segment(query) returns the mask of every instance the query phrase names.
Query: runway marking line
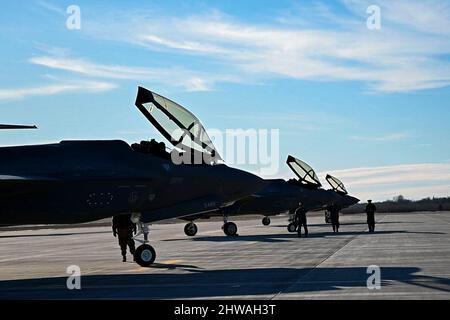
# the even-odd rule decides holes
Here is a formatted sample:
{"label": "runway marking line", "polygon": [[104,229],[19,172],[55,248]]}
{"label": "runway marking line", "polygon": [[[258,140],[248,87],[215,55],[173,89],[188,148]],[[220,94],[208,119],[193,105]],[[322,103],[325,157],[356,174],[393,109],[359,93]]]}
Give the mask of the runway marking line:
{"label": "runway marking line", "polygon": [[174,259],[176,260],[169,260],[163,261],[160,263],[165,264],[179,264],[185,262],[184,260]]}

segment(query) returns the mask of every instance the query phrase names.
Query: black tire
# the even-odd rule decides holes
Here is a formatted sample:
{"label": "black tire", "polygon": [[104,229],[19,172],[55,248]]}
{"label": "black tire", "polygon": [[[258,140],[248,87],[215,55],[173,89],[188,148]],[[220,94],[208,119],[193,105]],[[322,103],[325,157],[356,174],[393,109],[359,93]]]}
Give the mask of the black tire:
{"label": "black tire", "polygon": [[137,264],[143,267],[147,267],[154,263],[156,257],[156,253],[153,247],[147,244],[143,244],[136,249],[135,254],[135,260]]}
{"label": "black tire", "polygon": [[223,228],[225,235],[230,236],[234,236],[238,233],[237,232],[238,229],[236,224],[232,222],[228,222],[224,224]]}
{"label": "black tire", "polygon": [[191,237],[196,235],[198,231],[198,229],[195,223],[191,222],[189,223],[187,223],[184,228],[184,231],[186,235]]}
{"label": "black tire", "polygon": [[271,222],[271,219],[270,218],[266,216],[266,218],[265,216],[262,220],[262,224],[265,226],[269,226]]}
{"label": "black tire", "polygon": [[325,223],[330,224],[331,222],[331,217],[329,212],[326,212],[325,215]]}
{"label": "black tire", "polygon": [[292,223],[291,223],[287,226],[287,230],[292,233],[296,231],[297,229],[297,228],[296,224]]}

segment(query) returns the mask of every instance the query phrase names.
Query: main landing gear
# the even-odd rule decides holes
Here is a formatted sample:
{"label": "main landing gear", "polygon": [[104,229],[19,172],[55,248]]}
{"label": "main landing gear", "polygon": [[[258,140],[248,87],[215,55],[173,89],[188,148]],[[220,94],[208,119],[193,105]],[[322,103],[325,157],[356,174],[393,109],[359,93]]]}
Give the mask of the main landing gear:
{"label": "main landing gear", "polygon": [[191,237],[196,235],[198,231],[197,225],[193,222],[192,221],[188,223],[187,223],[184,228],[184,231],[186,235]]}
{"label": "main landing gear", "polygon": [[[148,267],[153,264],[156,258],[156,252],[152,246],[148,244],[149,224],[146,224],[140,221],[140,215],[132,215],[132,221],[138,225],[138,231],[134,238],[135,241],[142,243],[135,251],[135,255],[134,255],[136,263],[143,267]],[[143,233],[144,240],[137,239],[138,236],[142,235]]]}
{"label": "main landing gear", "polygon": [[230,236],[236,236],[237,234],[238,228],[236,224],[232,222],[228,222],[228,216],[224,214],[224,225],[222,226],[223,232],[224,230],[225,235]]}
{"label": "main landing gear", "polygon": [[292,233],[296,231],[298,226],[296,222],[295,215],[295,211],[290,211],[289,214],[289,223],[287,227],[288,232]]}
{"label": "main landing gear", "polygon": [[271,222],[270,218],[266,216],[266,218],[265,216],[262,220],[262,224],[265,226],[269,226]]}

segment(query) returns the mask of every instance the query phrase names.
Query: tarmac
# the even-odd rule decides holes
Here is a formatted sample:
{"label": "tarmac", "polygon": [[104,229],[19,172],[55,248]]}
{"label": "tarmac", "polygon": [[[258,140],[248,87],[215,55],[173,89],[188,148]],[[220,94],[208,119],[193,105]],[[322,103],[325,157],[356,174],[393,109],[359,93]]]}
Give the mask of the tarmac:
{"label": "tarmac", "polygon": [[[186,237],[183,232],[184,222],[151,226],[150,243],[157,251],[156,265],[144,269],[133,262],[129,254],[129,262],[123,263],[117,241],[112,235],[110,227],[93,226],[62,229],[51,229],[0,231],[0,299],[395,299],[450,299],[450,212],[428,213],[377,214],[376,233],[368,233],[364,215],[341,215],[341,226],[339,234],[333,234],[330,225],[325,224],[322,215],[308,215],[310,237],[300,238],[286,230],[286,217],[274,217],[270,226],[262,226],[260,216],[237,220],[239,237],[227,237],[222,233],[220,221],[198,221],[199,233],[194,237]],[[80,290],[67,288],[67,266],[77,265],[81,270]],[[367,268],[373,265],[380,267],[380,289],[368,287],[367,282],[371,274]]]}

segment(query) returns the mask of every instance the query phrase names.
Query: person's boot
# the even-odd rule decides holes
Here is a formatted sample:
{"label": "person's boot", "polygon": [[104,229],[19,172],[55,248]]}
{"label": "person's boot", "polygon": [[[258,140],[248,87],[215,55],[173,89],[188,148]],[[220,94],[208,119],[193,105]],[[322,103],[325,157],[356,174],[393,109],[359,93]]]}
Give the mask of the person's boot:
{"label": "person's boot", "polygon": [[126,262],[127,260],[126,259],[126,255],[124,255],[123,258],[122,262]]}

